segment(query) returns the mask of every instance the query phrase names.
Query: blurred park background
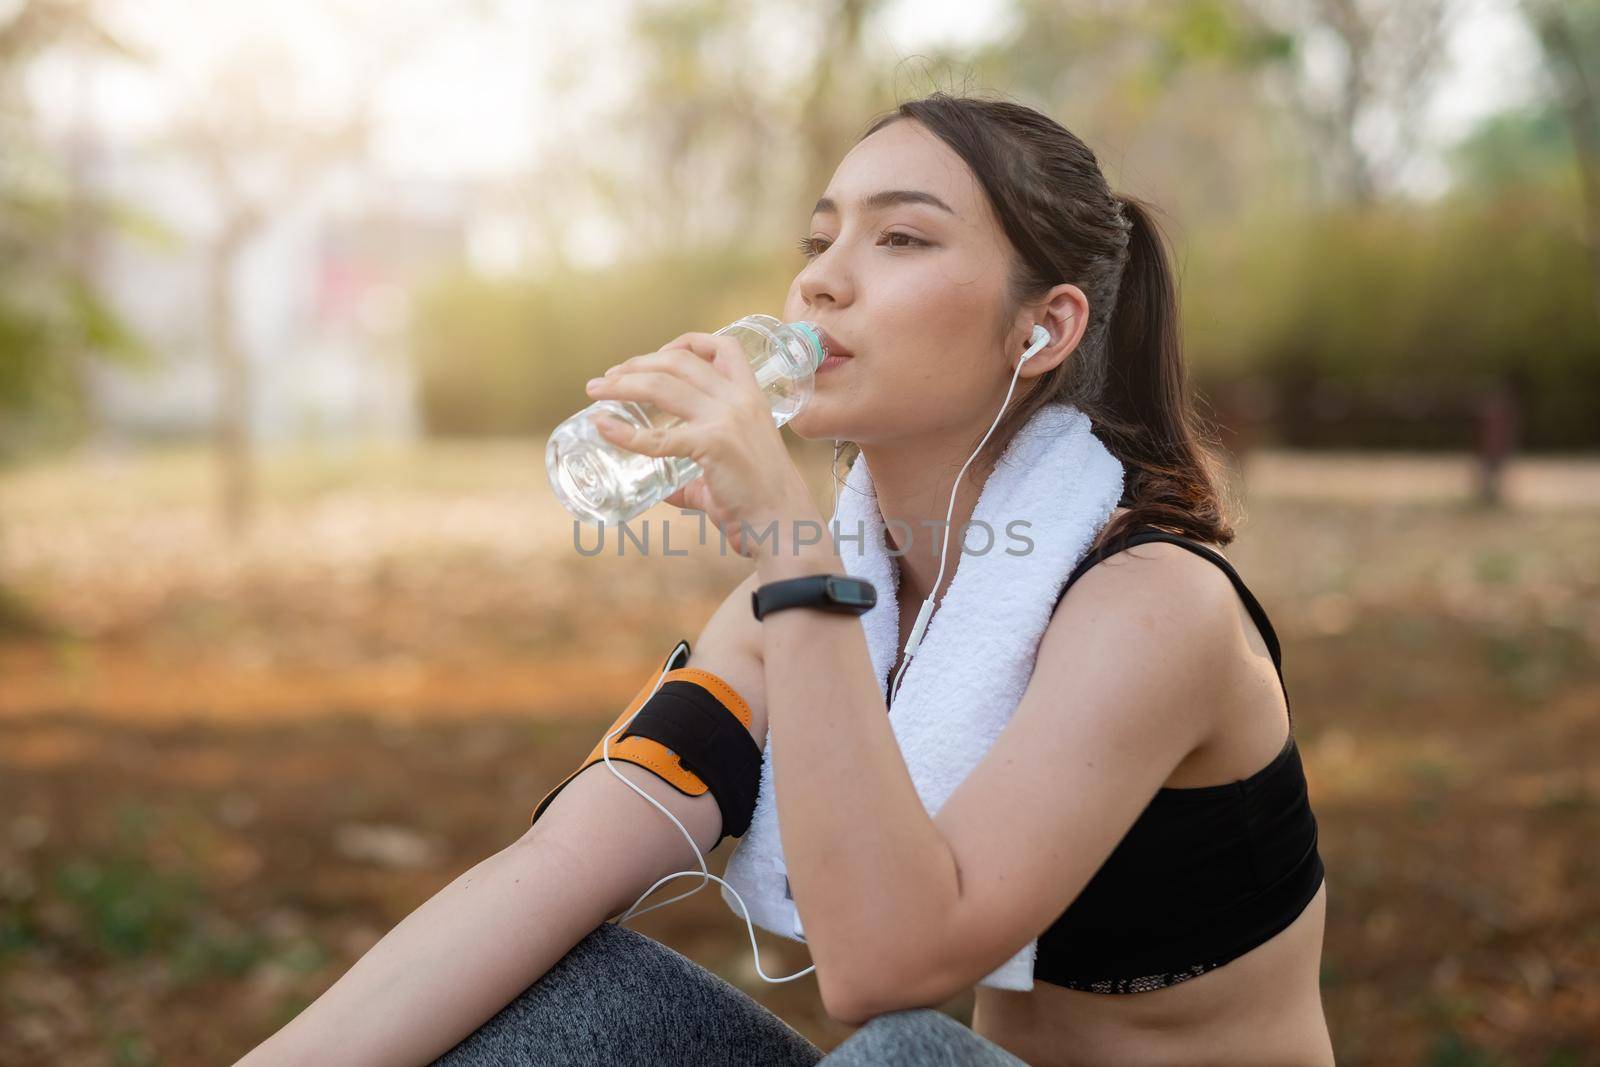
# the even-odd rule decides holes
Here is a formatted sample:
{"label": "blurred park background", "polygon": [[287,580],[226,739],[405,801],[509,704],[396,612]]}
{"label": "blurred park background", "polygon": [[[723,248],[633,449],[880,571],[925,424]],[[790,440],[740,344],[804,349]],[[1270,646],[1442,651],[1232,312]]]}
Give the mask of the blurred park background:
{"label": "blurred park background", "polygon": [[[931,90],[1001,94],[1045,110],[1090,142],[1115,187],[1163,206],[1180,268],[1187,349],[1244,503],[1232,557],[1276,621],[1330,876],[1324,996],[1341,1065],[1600,1065],[1600,193],[1600,2],[1541,0],[590,0],[409,0],[0,0],[0,1064],[228,1064],[314,999],[383,933],[457,874],[521,834],[533,804],[578,761],[675,638],[694,635],[747,566],[706,546],[671,560],[579,555],[542,471],[544,436],[585,401],[585,377],[678,335],[781,308],[811,204],[872,116]],[[826,1048],[850,1032],[825,1017],[812,979],[770,987],[755,975],[743,926],[711,889],[634,924],[737,983]],[[820,499],[829,500],[828,453],[789,434]],[[805,966],[797,946],[762,935],[772,974]],[[970,994],[944,1009],[970,1020]]]}

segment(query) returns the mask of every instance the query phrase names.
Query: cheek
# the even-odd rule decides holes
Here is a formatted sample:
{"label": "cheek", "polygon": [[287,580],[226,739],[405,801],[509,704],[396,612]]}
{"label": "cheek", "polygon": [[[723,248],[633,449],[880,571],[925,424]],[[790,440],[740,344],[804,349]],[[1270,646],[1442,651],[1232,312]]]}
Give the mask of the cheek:
{"label": "cheek", "polygon": [[990,336],[998,302],[993,283],[984,270],[969,263],[953,264],[928,272],[912,295],[923,321],[942,336],[958,339],[969,352],[981,340]]}
{"label": "cheek", "polygon": [[968,387],[981,389],[990,376],[981,364],[981,354],[991,348],[993,305],[983,286],[950,278],[946,272],[933,272],[922,279],[923,284],[909,285],[886,297],[879,334],[887,338],[895,373],[904,377],[907,387],[921,392],[930,387],[936,392],[970,396]]}

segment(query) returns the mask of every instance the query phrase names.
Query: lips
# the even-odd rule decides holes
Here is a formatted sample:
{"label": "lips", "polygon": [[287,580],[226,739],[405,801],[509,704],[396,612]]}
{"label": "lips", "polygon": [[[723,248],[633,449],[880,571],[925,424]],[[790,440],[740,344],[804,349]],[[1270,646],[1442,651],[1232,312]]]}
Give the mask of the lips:
{"label": "lips", "polygon": [[827,331],[819,327],[818,332],[824,340],[828,356],[848,357],[853,357],[854,354]]}

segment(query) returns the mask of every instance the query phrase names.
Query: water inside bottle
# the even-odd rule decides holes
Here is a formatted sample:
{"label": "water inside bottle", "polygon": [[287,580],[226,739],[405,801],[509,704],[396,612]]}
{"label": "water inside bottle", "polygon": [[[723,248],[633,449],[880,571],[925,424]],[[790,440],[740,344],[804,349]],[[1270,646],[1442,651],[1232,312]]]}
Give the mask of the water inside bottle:
{"label": "water inside bottle", "polygon": [[673,484],[685,484],[700,474],[700,467],[687,457],[653,457],[619,446],[599,434],[592,417],[600,410],[627,426],[668,428],[682,421],[680,417],[640,402],[600,400],[564,421],[552,435],[547,446],[547,465],[554,473],[556,494],[571,511],[588,521],[618,523],[634,517],[672,493]]}
{"label": "water inside bottle", "polygon": [[[565,420],[551,435],[546,452],[546,464],[554,492],[571,513],[593,522],[619,523],[636,516],[703,473],[689,457],[652,457],[621,447],[601,436],[594,425],[594,414],[602,411],[623,423],[642,428],[669,428],[683,422],[682,418],[645,402],[600,400]],[[785,324],[770,315],[751,315],[715,332],[736,337],[748,356],[757,382],[771,405],[775,425],[782,427],[804,407],[814,389],[814,372],[826,349],[810,323]]]}

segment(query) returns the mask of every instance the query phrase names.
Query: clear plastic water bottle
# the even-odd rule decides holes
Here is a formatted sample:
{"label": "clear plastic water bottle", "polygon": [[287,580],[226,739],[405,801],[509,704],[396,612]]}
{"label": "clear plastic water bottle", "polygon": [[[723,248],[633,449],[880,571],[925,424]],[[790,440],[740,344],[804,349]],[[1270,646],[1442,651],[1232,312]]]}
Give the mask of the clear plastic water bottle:
{"label": "clear plastic water bottle", "polygon": [[[645,402],[604,399],[592,403],[555,427],[546,447],[546,465],[551,486],[564,507],[580,519],[612,525],[631,519],[692,481],[703,472],[689,457],[652,457],[623,448],[599,434],[593,416],[602,412],[621,422],[641,428],[667,428],[682,422],[682,418]],[[738,338],[746,352],[758,383],[770,401],[775,424],[781,427],[798,413],[813,394],[815,372],[827,355],[824,339],[812,323],[800,321],[785,324],[771,315],[748,315],[714,332]]]}

